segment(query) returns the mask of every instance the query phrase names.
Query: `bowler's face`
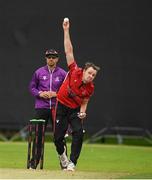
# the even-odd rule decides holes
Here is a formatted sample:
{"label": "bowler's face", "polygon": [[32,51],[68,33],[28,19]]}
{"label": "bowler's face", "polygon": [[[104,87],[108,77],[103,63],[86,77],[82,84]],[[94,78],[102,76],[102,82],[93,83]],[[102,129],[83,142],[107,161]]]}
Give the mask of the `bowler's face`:
{"label": "bowler's face", "polygon": [[97,72],[94,68],[91,67],[87,68],[89,69],[83,70],[83,75],[82,79],[84,83],[89,83],[93,81],[96,76]]}

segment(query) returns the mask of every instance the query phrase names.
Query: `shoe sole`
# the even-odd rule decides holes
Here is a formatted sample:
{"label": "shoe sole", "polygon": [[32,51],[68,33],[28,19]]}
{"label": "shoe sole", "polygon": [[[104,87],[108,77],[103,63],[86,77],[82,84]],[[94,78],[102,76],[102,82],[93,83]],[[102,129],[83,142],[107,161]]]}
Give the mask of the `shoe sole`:
{"label": "shoe sole", "polygon": [[65,171],[75,172],[74,171],[76,170],[74,169],[65,169]]}

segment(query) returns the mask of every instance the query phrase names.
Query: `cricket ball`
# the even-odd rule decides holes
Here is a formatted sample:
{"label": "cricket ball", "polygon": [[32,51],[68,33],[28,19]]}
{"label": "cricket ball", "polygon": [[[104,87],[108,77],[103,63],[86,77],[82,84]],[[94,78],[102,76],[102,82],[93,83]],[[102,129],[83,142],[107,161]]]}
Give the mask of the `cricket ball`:
{"label": "cricket ball", "polygon": [[64,22],[68,22],[69,20],[69,18],[64,18]]}

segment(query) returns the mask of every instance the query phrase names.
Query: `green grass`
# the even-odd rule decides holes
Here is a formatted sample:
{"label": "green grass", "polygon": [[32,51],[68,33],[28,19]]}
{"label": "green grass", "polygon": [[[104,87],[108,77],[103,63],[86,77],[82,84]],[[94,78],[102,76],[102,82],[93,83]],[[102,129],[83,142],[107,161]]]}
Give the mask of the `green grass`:
{"label": "green grass", "polygon": [[[31,174],[30,177],[35,178],[47,178],[53,175],[54,179],[56,176],[52,174],[58,174],[57,178],[65,178],[69,177],[76,178],[94,178],[98,179],[105,178],[140,178],[144,179],[152,178],[152,147],[129,146],[123,145],[112,145],[90,144],[84,144],[82,150],[81,155],[78,162],[75,174],[68,174],[64,172],[60,171],[60,168],[56,151],[55,150],[54,144],[50,143],[45,143],[44,171],[38,170],[34,172],[28,172],[31,170],[26,170],[27,150],[27,143],[23,142],[0,142],[0,178],[8,178],[9,174],[5,171],[12,172],[10,179],[11,178],[17,178],[17,177],[21,178],[24,173],[25,177],[23,178],[29,178],[27,174]],[[70,149],[70,144],[68,144],[68,152]],[[18,175],[21,174],[21,176]]]}

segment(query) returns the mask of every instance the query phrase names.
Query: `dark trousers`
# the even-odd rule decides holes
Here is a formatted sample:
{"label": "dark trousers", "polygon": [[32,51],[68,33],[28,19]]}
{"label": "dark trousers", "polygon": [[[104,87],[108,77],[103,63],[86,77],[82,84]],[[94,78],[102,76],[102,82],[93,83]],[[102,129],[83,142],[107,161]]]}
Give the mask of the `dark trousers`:
{"label": "dark trousers", "polygon": [[[53,128],[54,126],[54,109],[35,109],[35,112],[34,119],[42,119],[46,120],[45,123],[45,129],[46,129],[49,119],[52,125]],[[41,122],[38,126],[38,136],[37,151],[37,155],[35,158],[35,146],[36,148],[35,137],[33,141],[32,153],[31,166],[35,167],[34,166],[34,159],[36,159],[36,164],[38,165],[40,159],[41,151],[41,147],[42,143],[41,145],[42,137],[42,125]]]}
{"label": "dark trousers", "polygon": [[70,123],[70,126],[72,130],[72,142],[71,147],[70,160],[76,165],[78,159],[81,151],[83,139],[83,129],[81,119],[77,117],[79,116],[77,114],[80,110],[80,108],[72,109],[58,102],[56,112],[55,130],[54,137],[54,141],[56,148],[57,152],[61,155],[64,151],[64,145],[65,141],[64,137]]}

